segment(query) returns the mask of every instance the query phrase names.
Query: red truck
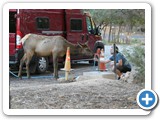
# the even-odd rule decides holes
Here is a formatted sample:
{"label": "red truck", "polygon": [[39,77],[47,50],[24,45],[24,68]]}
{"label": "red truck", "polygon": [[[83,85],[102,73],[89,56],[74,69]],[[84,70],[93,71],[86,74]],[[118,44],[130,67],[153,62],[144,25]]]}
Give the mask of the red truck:
{"label": "red truck", "polygon": [[[10,68],[13,69],[18,68],[20,60],[23,55],[23,49],[22,45],[20,41],[23,36],[29,33],[31,33],[47,35],[51,36],[60,35],[64,37],[70,42],[74,44],[77,44],[77,42],[82,43],[86,43],[84,42],[89,41],[88,45],[91,49],[95,53],[98,48],[102,49],[103,48],[104,50],[104,45],[101,39],[101,36],[98,28],[91,17],[88,13],[83,12],[83,10],[77,9],[10,9],[9,12],[9,60]],[[44,72],[48,69],[48,65],[52,62],[51,57],[45,58],[46,57],[37,58],[35,55],[32,59],[31,65],[30,65],[32,73],[36,71],[40,73]],[[71,60],[87,60],[91,62],[93,62],[93,57],[91,58],[87,56],[76,55],[78,56],[71,56]]]}

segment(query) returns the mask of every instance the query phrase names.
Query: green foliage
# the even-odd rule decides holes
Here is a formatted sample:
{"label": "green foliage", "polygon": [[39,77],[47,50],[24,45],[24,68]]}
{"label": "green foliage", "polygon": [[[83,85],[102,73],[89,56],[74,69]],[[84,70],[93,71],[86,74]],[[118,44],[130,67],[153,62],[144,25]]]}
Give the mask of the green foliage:
{"label": "green foliage", "polygon": [[123,52],[127,58],[133,66],[135,69],[134,80],[138,83],[146,82],[145,81],[145,51],[144,46],[143,46],[137,45],[139,46],[135,46],[129,50],[130,51],[124,50]]}
{"label": "green foliage", "polygon": [[84,11],[90,12],[92,17],[97,24],[99,27],[99,25],[106,26],[110,24],[117,25],[130,25],[130,26],[132,29],[134,25],[135,26],[144,25],[145,23],[145,13],[144,9],[85,9]]}
{"label": "green foliage", "polygon": [[[102,39],[103,43],[104,43],[104,45],[113,45],[115,42],[114,41],[108,41],[106,39]],[[122,44],[122,43],[118,43],[118,44]],[[117,43],[116,43],[117,44]]]}
{"label": "green foliage", "polygon": [[[124,33],[128,34],[125,36],[130,36],[133,31],[134,26],[136,28],[140,27],[145,29],[145,10],[143,9],[84,9],[85,12],[90,12],[91,16],[96,24],[100,29],[102,32],[103,30],[103,35],[101,36],[105,37],[105,34],[109,34],[108,35],[107,41],[108,40],[109,43],[113,41],[113,38],[109,37],[114,33],[116,35],[117,33],[117,43],[120,43],[120,33]],[[125,40],[126,43],[130,43],[130,38]],[[106,33],[106,28],[107,28],[109,27],[108,33]],[[104,38],[102,39],[106,39],[107,38]]]}
{"label": "green foliage", "polygon": [[144,42],[138,39],[132,39],[131,42],[132,45],[136,44],[140,45],[144,45]]}
{"label": "green foliage", "polygon": [[131,42],[131,44],[134,44],[139,43],[138,39],[132,39]]}

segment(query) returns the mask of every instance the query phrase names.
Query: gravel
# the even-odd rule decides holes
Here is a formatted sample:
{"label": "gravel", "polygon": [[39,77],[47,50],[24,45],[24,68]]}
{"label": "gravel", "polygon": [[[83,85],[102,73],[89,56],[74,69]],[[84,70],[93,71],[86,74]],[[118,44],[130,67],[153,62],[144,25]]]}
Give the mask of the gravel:
{"label": "gravel", "polygon": [[10,80],[10,108],[13,109],[138,109],[139,107],[136,102],[136,96],[139,91],[144,88],[144,86],[132,83],[132,82],[129,83],[122,81],[103,78],[90,77],[82,76],[81,72],[92,70],[90,66],[84,68],[83,67],[77,70],[75,70],[74,75],[79,75],[79,79],[74,79],[74,81],[59,81],[55,80],[52,78],[23,80],[19,80],[15,78],[11,77]]}

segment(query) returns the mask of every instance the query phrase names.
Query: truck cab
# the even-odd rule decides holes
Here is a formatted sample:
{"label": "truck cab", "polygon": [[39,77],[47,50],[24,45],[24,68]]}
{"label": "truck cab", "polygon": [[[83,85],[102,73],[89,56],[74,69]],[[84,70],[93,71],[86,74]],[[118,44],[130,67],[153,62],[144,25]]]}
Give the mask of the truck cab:
{"label": "truck cab", "polygon": [[[32,33],[46,35],[51,36],[60,35],[66,38],[66,40],[74,44],[80,43],[84,44],[87,40],[88,41],[88,45],[93,52],[95,53],[98,48],[104,48],[103,42],[102,42],[100,33],[89,13],[86,13],[79,9],[10,9],[9,12],[9,54],[9,58],[10,68],[18,68],[21,57],[22,59],[23,53],[23,48],[21,43],[20,40],[23,36],[29,33]],[[41,73],[41,72],[45,72],[47,70],[48,66],[52,61],[52,57],[43,57],[39,58],[35,56],[34,56],[31,61],[33,72],[37,71]],[[71,56],[71,60],[84,60],[93,61],[93,57],[78,55],[74,56]],[[61,59],[60,62],[61,62],[65,59]]]}

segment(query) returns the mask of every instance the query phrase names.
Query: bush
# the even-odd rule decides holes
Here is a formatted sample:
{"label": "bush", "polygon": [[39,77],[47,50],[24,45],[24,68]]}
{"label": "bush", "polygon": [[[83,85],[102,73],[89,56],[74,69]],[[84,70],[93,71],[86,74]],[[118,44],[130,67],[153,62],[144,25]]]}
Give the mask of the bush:
{"label": "bush", "polygon": [[130,62],[134,68],[135,70],[135,74],[133,75],[134,77],[134,81],[139,82],[137,83],[141,83],[145,82],[145,50],[144,46],[141,46],[139,45],[137,46],[132,47],[128,50],[124,50],[123,52],[126,57],[127,57],[128,61],[130,61]]}
{"label": "bush", "polygon": [[144,41],[139,39],[133,39],[135,38],[131,39],[131,44],[134,45],[134,44],[141,45],[145,45]]}
{"label": "bush", "polygon": [[138,42],[138,39],[132,39],[131,42],[131,44],[135,44],[140,43],[140,39]]}

